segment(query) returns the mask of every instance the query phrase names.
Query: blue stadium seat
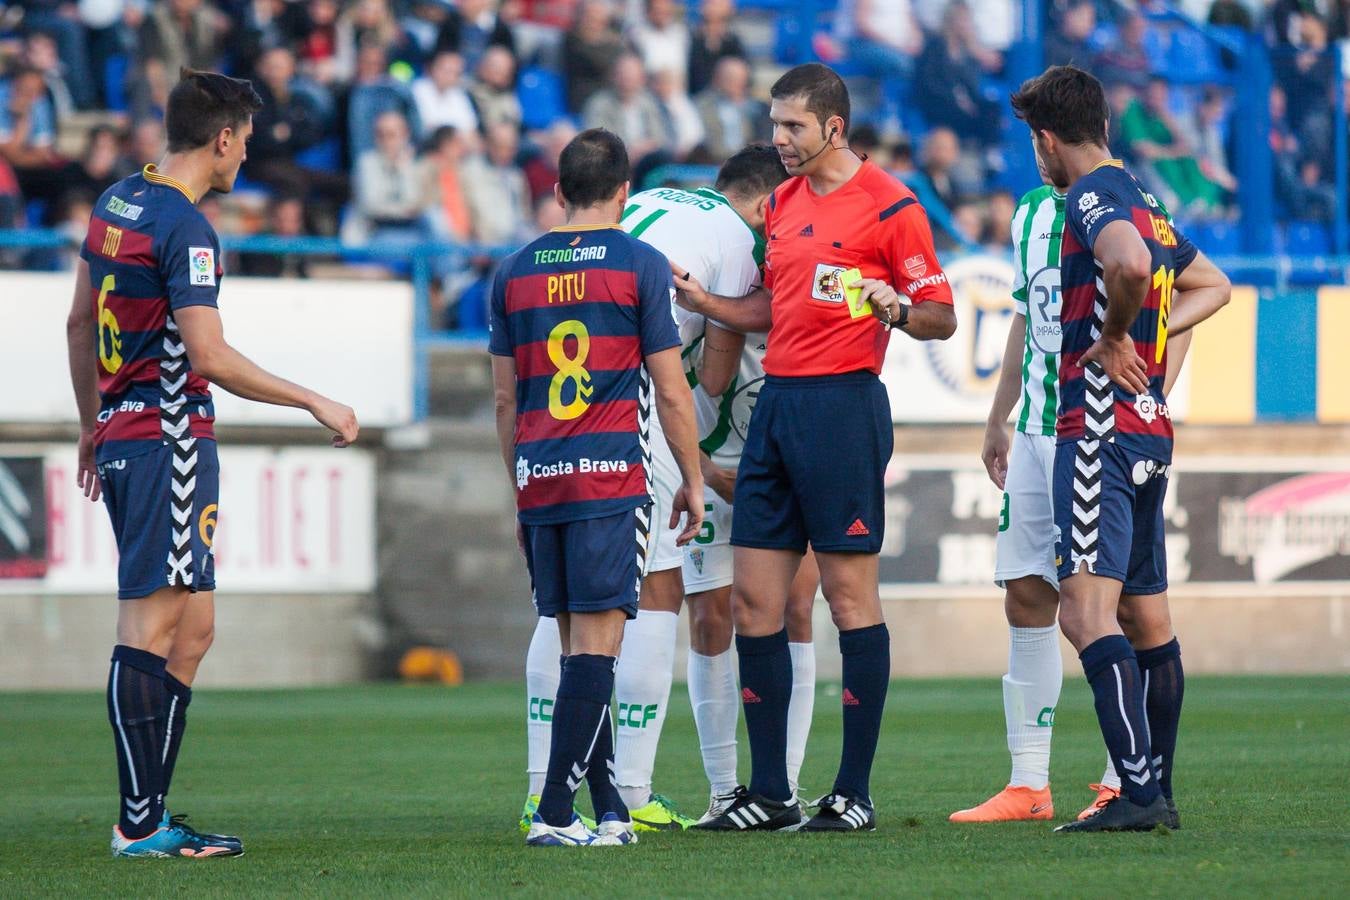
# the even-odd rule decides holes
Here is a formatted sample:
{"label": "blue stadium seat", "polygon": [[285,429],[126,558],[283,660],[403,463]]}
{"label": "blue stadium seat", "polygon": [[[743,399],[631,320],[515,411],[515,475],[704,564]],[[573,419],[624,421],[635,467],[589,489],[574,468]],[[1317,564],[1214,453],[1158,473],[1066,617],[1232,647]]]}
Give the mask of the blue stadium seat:
{"label": "blue stadium seat", "polygon": [[296,163],[305,168],[327,172],[338,172],[341,167],[341,143],[336,137],[332,137],[318,143],[297,154],[295,158]]}
{"label": "blue stadium seat", "polygon": [[544,68],[532,67],[521,71],[517,86],[517,95],[523,111],[523,121],[526,128],[533,130],[545,128],[567,115],[564,86],[560,73]]}
{"label": "blue stadium seat", "polygon": [[1213,222],[1203,222],[1182,226],[1182,231],[1205,254],[1212,257],[1238,255],[1241,249],[1239,228],[1235,223],[1217,221]]}
{"label": "blue stadium seat", "polygon": [[105,90],[105,99],[108,109],[119,112],[125,112],[128,106],[125,85],[126,76],[129,66],[129,58],[123,55],[112,55],[105,62],[103,75]]}
{"label": "blue stadium seat", "polygon": [[1311,263],[1289,273],[1289,283],[1300,285],[1320,284],[1329,281],[1333,275],[1325,259],[1332,251],[1332,242],[1329,230],[1322,222],[1294,221],[1284,226],[1284,253]]}

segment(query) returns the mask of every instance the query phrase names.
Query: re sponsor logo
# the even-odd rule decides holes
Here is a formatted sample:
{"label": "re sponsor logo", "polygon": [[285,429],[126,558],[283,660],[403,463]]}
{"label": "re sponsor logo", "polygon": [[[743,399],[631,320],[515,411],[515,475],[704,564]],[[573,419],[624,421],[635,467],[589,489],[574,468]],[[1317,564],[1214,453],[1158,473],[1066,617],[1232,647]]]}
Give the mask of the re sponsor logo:
{"label": "re sponsor logo", "polygon": [[904,293],[911,296],[917,291],[923,288],[937,285],[947,283],[947,277],[945,273],[937,273],[937,274],[917,279],[905,285]]}
{"label": "re sponsor logo", "polygon": [[1150,424],[1160,416],[1170,420],[1170,410],[1166,403],[1159,403],[1151,394],[1143,393],[1136,396],[1133,406],[1136,413],[1145,424]]}
{"label": "re sponsor logo", "polygon": [[927,262],[922,253],[905,258],[903,262],[904,269],[912,279],[921,279],[926,275],[928,268]]}
{"label": "re sponsor logo", "polygon": [[102,410],[98,415],[96,420],[100,423],[105,423],[109,421],[116,415],[122,413],[139,413],[144,411],[146,407],[145,401],[136,401],[124,400],[119,406]]}
{"label": "re sponsor logo", "polygon": [[532,463],[523,457],[518,457],[515,466],[517,488],[524,491],[531,479],[541,479],[570,476],[576,474],[596,474],[625,473],[629,471],[629,463],[624,460],[608,460],[583,457],[576,460],[560,460],[549,463]]}
{"label": "re sponsor logo", "polygon": [[1141,486],[1147,483],[1151,478],[1158,477],[1163,478],[1167,477],[1170,471],[1170,465],[1151,460],[1138,460],[1132,470],[1132,481],[1137,486]]}
{"label": "re sponsor logo", "polygon": [[608,249],[606,245],[596,245],[537,250],[533,253],[535,265],[552,264],[563,264],[576,263],[604,259]]}
{"label": "re sponsor logo", "polygon": [[1078,205],[1080,212],[1087,212],[1096,206],[1101,201],[1096,193],[1090,191],[1084,193],[1079,200]]}
{"label": "re sponsor logo", "polygon": [[138,220],[145,208],[139,205],[130,204],[120,198],[114,196],[109,199],[104,208],[109,212],[120,217],[133,221]]}

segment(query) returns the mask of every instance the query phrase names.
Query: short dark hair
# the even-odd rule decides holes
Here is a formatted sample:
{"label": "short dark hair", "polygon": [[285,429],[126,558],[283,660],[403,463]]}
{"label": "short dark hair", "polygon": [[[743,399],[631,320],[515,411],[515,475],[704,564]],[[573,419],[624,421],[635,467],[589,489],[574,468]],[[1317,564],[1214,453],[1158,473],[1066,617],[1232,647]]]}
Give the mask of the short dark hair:
{"label": "short dark hair", "polygon": [[816,115],[823,129],[825,123],[831,116],[840,116],[843,120],[844,137],[848,134],[851,112],[850,101],[847,88],[841,77],[829,67],[819,63],[807,63],[792,68],[782,75],[770,89],[770,96],[775,99],[785,99],[799,96],[805,98],[806,109]]}
{"label": "short dark hair", "polygon": [[210,144],[224,128],[237,129],[251,116],[262,108],[262,102],[249,80],[229,77],[218,73],[183,69],[180,74],[180,81],[170,92],[165,111],[165,126],[169,153],[193,150]]}
{"label": "short dark hair", "polygon": [[1091,74],[1074,66],[1052,66],[1040,75],[1024,82],[1011,98],[1011,105],[1016,115],[1034,131],[1049,131],[1068,144],[1092,144],[1105,146],[1107,142],[1107,123],[1110,113],[1101,82]]}
{"label": "short dark hair", "polygon": [[624,142],[615,134],[602,128],[593,128],[582,132],[572,139],[562,151],[559,161],[559,186],[564,199],[570,205],[579,208],[591,207],[610,199],[631,176],[630,162]]}
{"label": "short dark hair", "polygon": [[789,177],[774,146],[762,143],[753,143],[743,148],[726,160],[720,169],[714,187],[720,192],[747,198],[757,197],[771,192]]}

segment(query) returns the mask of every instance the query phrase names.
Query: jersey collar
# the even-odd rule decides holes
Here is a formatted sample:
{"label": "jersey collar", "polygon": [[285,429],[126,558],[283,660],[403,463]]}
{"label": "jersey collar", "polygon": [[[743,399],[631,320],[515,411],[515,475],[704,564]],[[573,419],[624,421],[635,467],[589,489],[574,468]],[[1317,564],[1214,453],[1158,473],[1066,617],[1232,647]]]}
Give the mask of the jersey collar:
{"label": "jersey collar", "polygon": [[604,223],[602,224],[564,225],[556,226],[549,231],[554,232],[579,232],[594,231],[610,229],[618,229],[620,226],[616,223]]}
{"label": "jersey collar", "polygon": [[1090,173],[1104,167],[1113,167],[1123,169],[1123,160],[1116,158],[1111,159],[1107,159],[1100,162],[1088,171]]}
{"label": "jersey collar", "polygon": [[737,216],[752,234],[754,241],[753,255],[757,265],[763,266],[766,248],[766,240],[763,234],[750,226],[722,193],[712,188],[701,188],[693,191],[694,194],[708,198],[724,205],[737,215]]}
{"label": "jersey collar", "polygon": [[153,184],[169,186],[179,191],[194,205],[197,201],[191,190],[183,183],[171,177],[159,173],[155,164],[151,163],[145,165],[142,171],[143,177]]}

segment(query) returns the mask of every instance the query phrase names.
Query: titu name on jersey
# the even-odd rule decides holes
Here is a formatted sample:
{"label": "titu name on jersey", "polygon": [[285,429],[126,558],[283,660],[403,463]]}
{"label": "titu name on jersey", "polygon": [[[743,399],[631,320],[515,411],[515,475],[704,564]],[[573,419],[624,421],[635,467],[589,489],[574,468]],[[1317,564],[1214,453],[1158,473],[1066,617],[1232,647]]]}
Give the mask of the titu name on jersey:
{"label": "titu name on jersey", "polygon": [[492,285],[490,353],[513,358],[516,368],[515,470],[519,516],[526,524],[552,524],[611,515],[649,502],[647,429],[651,413],[651,389],[643,357],[679,344],[669,312],[670,270],[662,256],[614,227],[563,228],[545,234],[502,262]]}
{"label": "titu name on jersey", "polygon": [[[1061,260],[1063,287],[1062,327],[1063,342],[1060,372],[1061,408],[1058,431],[1060,441],[1088,438],[1111,440],[1160,462],[1170,462],[1173,430],[1163,390],[1166,367],[1167,326],[1175,279],[1194,259],[1197,249],[1175,226],[1165,210],[1116,160],[1106,161],[1076,182],[1066,199],[1066,224]],[[1149,291],[1128,333],[1145,364],[1149,391],[1135,396],[1111,381],[1096,363],[1084,368],[1078,361],[1101,335],[1107,303],[1102,267],[1093,254],[1094,244],[1108,223],[1126,221],[1137,231],[1151,254]]]}

